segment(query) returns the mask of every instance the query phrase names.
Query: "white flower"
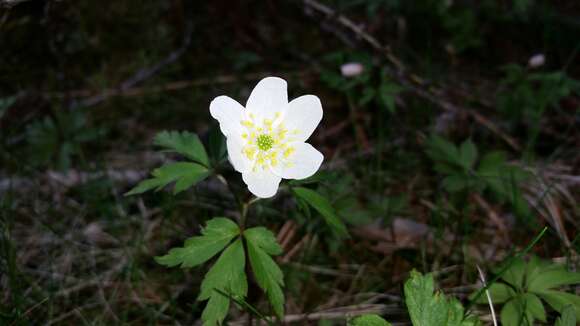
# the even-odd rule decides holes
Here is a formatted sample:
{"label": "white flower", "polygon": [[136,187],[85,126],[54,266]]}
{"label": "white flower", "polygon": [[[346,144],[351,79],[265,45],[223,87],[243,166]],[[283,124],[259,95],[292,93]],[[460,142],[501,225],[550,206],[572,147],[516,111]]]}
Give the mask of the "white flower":
{"label": "white flower", "polygon": [[275,77],[266,77],[258,83],[250,95],[245,108],[231,97],[219,96],[210,103],[210,113],[219,123],[222,133],[226,136],[229,159],[235,169],[242,174],[243,180],[254,195],[261,198],[267,198],[275,195],[282,179],[304,179],[314,174],[319,168],[323,160],[323,155],[312,146],[306,142],[321,120],[323,114],[320,99],[313,95],[305,95],[288,102],[287,85],[285,80]]}
{"label": "white flower", "polygon": [[531,68],[537,68],[542,66],[545,62],[545,58],[544,54],[538,53],[540,54],[536,54],[530,58],[528,62],[528,66]]}
{"label": "white flower", "polygon": [[341,74],[345,77],[355,77],[363,73],[364,69],[363,65],[357,62],[351,62],[349,63],[344,64],[340,67],[341,71]]}

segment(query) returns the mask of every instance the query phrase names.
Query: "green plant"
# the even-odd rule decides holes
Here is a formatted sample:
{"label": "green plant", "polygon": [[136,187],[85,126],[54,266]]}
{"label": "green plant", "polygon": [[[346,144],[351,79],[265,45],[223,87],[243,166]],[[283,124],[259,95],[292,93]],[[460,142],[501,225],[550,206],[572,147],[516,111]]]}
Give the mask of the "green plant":
{"label": "green plant", "polygon": [[[515,259],[511,266],[500,276],[501,282],[494,283],[488,288],[493,304],[503,304],[501,315],[502,326],[534,325],[535,320],[547,322],[546,313],[543,302],[545,302],[555,310],[562,314],[562,319],[559,323],[568,322],[573,318],[570,311],[565,311],[565,307],[572,307],[577,319],[580,315],[580,296],[557,290],[561,287],[580,283],[580,273],[568,271],[563,265],[543,261],[536,257],[533,257],[527,262],[520,258]],[[481,297],[476,302],[481,303],[487,303],[486,297]]]}
{"label": "green plant", "polygon": [[50,165],[62,170],[66,170],[71,167],[73,158],[83,156],[82,146],[86,144],[95,141],[105,133],[105,129],[96,127],[92,127],[88,125],[86,114],[80,111],[62,112],[57,112],[54,116],[44,118],[34,122],[27,126],[26,131],[28,145],[26,149],[32,165]]}
{"label": "green plant", "polygon": [[412,271],[410,277],[404,285],[405,301],[412,322],[414,326],[444,325],[453,326],[473,326],[481,324],[475,316],[470,316],[465,314],[464,309],[460,302],[454,298],[447,298],[442,292],[434,292],[434,281],[432,275],[428,274],[424,276],[415,271]]}
{"label": "green plant", "polygon": [[391,326],[391,324],[378,315],[374,314],[368,314],[360,316],[349,320],[348,319],[347,326]]}
{"label": "green plant", "polygon": [[[366,53],[352,53],[336,52],[325,56],[324,61],[333,68],[323,70],[321,74],[321,80],[330,87],[346,95],[352,101],[354,105],[366,106],[373,104],[392,113],[396,112],[396,105],[395,100],[397,95],[405,89],[389,77],[389,71],[385,68],[378,66]],[[341,75],[337,67],[352,62],[361,64],[364,68],[359,75],[350,77]]]}
{"label": "green plant", "polygon": [[[472,315],[466,314],[462,305],[456,298],[448,298],[441,292],[435,290],[434,280],[431,274],[423,275],[417,271],[413,270],[404,285],[404,291],[405,301],[413,326],[430,326],[435,325],[458,326],[476,326],[481,324],[478,318]],[[386,326],[390,324],[378,315],[370,314],[366,314],[348,321],[348,326]]]}
{"label": "green plant", "polygon": [[534,146],[540,130],[540,121],[546,111],[550,109],[557,109],[561,100],[573,94],[580,94],[580,82],[567,76],[564,71],[548,72],[531,72],[524,67],[512,64],[504,67],[507,76],[500,82],[501,90],[497,98],[499,110],[507,117],[511,120],[514,125],[522,124],[528,128],[528,150]]}
{"label": "green plant", "polygon": [[[284,314],[284,274],[272,257],[282,253],[282,249],[271,231],[261,226],[247,227],[249,208],[260,199],[272,198],[277,192],[281,178],[301,180],[312,176],[320,166],[323,156],[306,141],[322,117],[322,109],[319,99],[312,95],[307,95],[287,103],[286,82],[279,78],[269,77],[258,83],[245,108],[229,97],[219,96],[211,102],[210,111],[220,124],[220,130],[225,135],[228,155],[234,169],[240,172],[249,191],[257,197],[244,200],[233,183],[220,174],[225,154],[223,138],[211,132],[209,139],[209,153],[197,135],[189,132],[160,132],[153,141],[166,152],[175,153],[188,160],[168,163],[154,170],[151,178],[142,181],[125,195],[136,195],[151,190],[158,191],[173,183],[173,194],[178,195],[210,176],[214,176],[229,189],[239,208],[237,222],[225,217],[215,217],[207,221],[200,235],[187,239],[181,247],[173,248],[165,255],[156,258],[156,262],[167,267],[193,268],[203,264],[216,257],[215,262],[204,277],[197,300],[208,302],[201,316],[204,325],[210,326],[221,325],[228,314],[231,301],[269,323],[272,319],[265,316],[245,300],[248,296],[249,280],[254,280],[266,295],[276,316],[281,319]],[[299,185],[308,181],[293,181],[288,184],[297,203],[304,208],[310,207],[320,214],[331,228],[341,237],[348,236],[348,231],[328,199],[317,192]],[[292,106],[294,110],[284,114],[272,112],[272,108],[283,108]]]}
{"label": "green plant", "polygon": [[572,305],[568,305],[562,309],[561,316],[561,317],[556,320],[555,326],[575,326],[577,325],[576,320],[577,322],[576,314],[573,306]]}
{"label": "green plant", "polygon": [[529,208],[521,193],[520,184],[528,178],[529,174],[520,168],[507,163],[505,152],[496,151],[488,152],[479,160],[479,152],[476,146],[470,139],[465,140],[459,147],[437,135],[432,135],[427,142],[426,154],[435,162],[434,170],[443,175],[442,187],[449,192],[454,193],[468,191],[482,193],[489,190],[500,202],[510,202],[519,216],[528,216]]}

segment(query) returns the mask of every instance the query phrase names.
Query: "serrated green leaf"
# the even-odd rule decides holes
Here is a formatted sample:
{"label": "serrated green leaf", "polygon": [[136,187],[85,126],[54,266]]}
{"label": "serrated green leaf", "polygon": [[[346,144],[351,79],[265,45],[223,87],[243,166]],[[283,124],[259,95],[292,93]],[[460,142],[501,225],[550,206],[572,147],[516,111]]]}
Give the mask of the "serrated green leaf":
{"label": "serrated green leaf", "polygon": [[464,309],[462,305],[458,300],[454,298],[450,298],[447,303],[447,309],[448,311],[447,316],[448,314],[447,326],[461,326],[463,325],[464,315]]}
{"label": "serrated green leaf", "polygon": [[445,161],[449,162],[458,163],[460,159],[459,149],[455,145],[444,138],[436,135],[432,135],[427,141],[427,155],[435,161]]}
{"label": "serrated green leaf", "polygon": [[167,164],[154,170],[152,173],[153,178],[144,180],[131,190],[124,195],[126,196],[133,195],[142,193],[152,189],[159,190],[171,183],[175,182],[173,193],[176,194],[194,185],[208,176],[209,172],[207,168],[197,163],[183,162],[178,162]]}
{"label": "serrated green leaf", "polygon": [[254,227],[244,231],[244,235],[248,240],[252,242],[263,250],[267,253],[271,255],[280,255],[283,251],[282,247],[279,245],[274,234],[269,230],[263,227]]}
{"label": "serrated green leaf", "polygon": [[311,206],[322,215],[328,225],[335,231],[340,235],[344,236],[348,236],[348,232],[344,224],[336,214],[334,209],[328,200],[317,192],[307,188],[299,187],[294,187],[293,190],[294,194],[299,198],[303,200]]}
{"label": "serrated green leaf", "polygon": [[205,276],[201,285],[201,290],[197,300],[209,300],[202,314],[202,319],[205,325],[221,325],[227,313],[230,299],[215,289],[225,292],[236,297],[244,297],[247,295],[248,285],[245,270],[245,262],[246,260],[243,245],[241,239],[237,239],[227,248],[223,252],[218,259]]}
{"label": "serrated green leaf", "polygon": [[218,289],[231,295],[245,297],[247,293],[247,282],[245,272],[245,255],[243,245],[241,239],[238,239],[225,249],[216,262],[210,269],[205,276],[201,285],[201,290],[197,300],[205,300],[216,294],[221,295],[213,289]]}
{"label": "serrated green leaf", "polygon": [[475,145],[471,140],[472,139],[468,139],[462,143],[460,147],[460,154],[462,165],[463,165],[465,169],[471,169],[474,165],[477,159],[478,154],[477,149]]}
{"label": "serrated green leaf", "polygon": [[405,300],[413,325],[418,326],[447,325],[448,315],[447,303],[444,296],[440,293],[434,294],[434,283],[433,278],[430,274],[423,276],[416,271],[412,271],[410,278],[406,281],[404,286]]}
{"label": "serrated green leaf", "polygon": [[206,151],[198,136],[196,134],[185,131],[181,132],[177,131],[164,131],[157,134],[154,140],[154,144],[156,145],[178,153],[192,160],[202,164],[207,167],[209,167],[209,159]]}
{"label": "serrated green leaf", "polygon": [[378,315],[374,314],[369,314],[365,315],[359,316],[348,321],[348,326],[391,326],[391,324]]}
{"label": "serrated green leaf", "polygon": [[154,258],[158,263],[169,267],[173,267],[179,265],[183,268],[188,268],[196,266],[205,262],[222,250],[232,239],[240,233],[238,226],[232,221],[226,218],[215,218],[207,222],[206,226],[202,231],[202,236],[195,236],[185,241],[184,247],[171,249],[167,255]]}
{"label": "serrated green leaf", "polygon": [[257,243],[253,241],[255,238],[244,233],[247,243],[248,254],[250,259],[250,263],[256,280],[261,289],[266,293],[273,308],[277,316],[281,319],[284,314],[284,295],[281,288],[284,284],[283,273],[275,262],[260,245],[260,239]]}
{"label": "serrated green leaf", "polygon": [[564,292],[557,291],[553,290],[547,290],[539,292],[534,292],[545,301],[555,310],[561,313],[566,306],[571,305],[574,307],[575,314],[577,319],[580,319],[580,296]]}
{"label": "serrated green leaf", "polygon": [[432,275],[428,274],[424,276],[413,270],[410,277],[406,282],[404,286],[405,300],[412,322],[414,326],[440,325],[453,326],[476,326],[481,324],[478,318],[474,316],[465,316],[465,310],[459,301],[454,298],[448,299],[441,293],[434,293],[434,283]]}
{"label": "serrated green leaf", "polygon": [[203,326],[217,326],[222,324],[229,310],[230,304],[230,299],[227,297],[218,293],[217,295],[212,295],[208,301],[202,313],[201,317],[203,322]]}
{"label": "serrated green leaf", "polygon": [[462,167],[461,162],[461,158],[459,150],[454,144],[437,135],[432,135],[427,141],[427,147],[426,152],[429,157],[436,162],[440,164],[451,164],[451,166],[445,167],[445,171],[438,171],[444,173],[456,171],[457,172],[459,167]]}
{"label": "serrated green leaf", "polygon": [[528,290],[532,292],[538,292],[567,285],[580,283],[580,273],[572,272],[567,271],[564,266],[552,265],[538,270],[533,276],[529,276],[527,284]]}
{"label": "serrated green leaf", "polygon": [[572,305],[568,305],[562,309],[561,316],[561,317],[556,320],[555,326],[576,326],[577,324],[577,319],[575,313],[574,308]]}

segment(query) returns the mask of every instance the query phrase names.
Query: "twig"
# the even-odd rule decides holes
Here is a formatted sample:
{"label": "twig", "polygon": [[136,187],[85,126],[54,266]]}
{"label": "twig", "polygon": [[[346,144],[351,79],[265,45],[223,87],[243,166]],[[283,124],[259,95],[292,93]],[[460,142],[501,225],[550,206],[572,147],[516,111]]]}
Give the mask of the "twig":
{"label": "twig", "polygon": [[[102,96],[105,99],[118,96],[129,97],[141,96],[145,94],[152,94],[170,91],[175,91],[190,88],[219,84],[227,84],[244,81],[258,80],[273,73],[264,70],[263,72],[256,72],[243,75],[225,75],[208,78],[203,78],[192,80],[183,80],[171,82],[161,85],[146,87],[132,87],[123,90],[119,88],[110,88],[102,90],[99,95],[93,95],[95,91],[87,89],[79,89],[66,92],[48,92],[43,94],[44,98],[55,99],[78,98]],[[289,72],[285,73],[278,73],[279,75],[286,76],[308,77],[310,73],[306,72],[293,73]]]}
{"label": "twig", "polygon": [[[370,45],[373,49],[381,54],[384,54],[387,59],[395,68],[395,77],[399,83],[420,97],[448,111],[455,112],[460,111],[465,112],[474,118],[474,120],[496,134],[515,150],[519,151],[521,148],[517,141],[505,133],[493,123],[472,109],[464,107],[460,109],[454,104],[445,98],[443,90],[428,84],[424,78],[412,73],[409,73],[402,63],[393,53],[390,47],[381,43],[374,37],[368,33],[361,27],[343,15],[339,14],[331,8],[314,0],[303,0],[303,3],[308,7],[324,15],[328,18],[332,18]],[[429,90],[425,90],[427,85]]]}
{"label": "twig", "polygon": [[84,107],[89,107],[100,103],[117,93],[122,93],[127,91],[136,85],[151,77],[157,73],[163,68],[179,59],[186,51],[190,44],[193,31],[193,27],[191,23],[186,26],[186,30],[181,47],[171,53],[161,61],[150,67],[144,68],[139,70],[131,77],[120,84],[116,90],[109,90],[95,96],[82,100],[83,101],[73,103],[72,108]]}
{"label": "twig", "polygon": [[[487,290],[485,291],[490,308],[491,313],[494,326],[497,326],[497,320],[491,296],[489,292],[489,290]],[[477,264],[476,267],[479,273],[481,281],[482,281],[484,288],[486,285],[485,276],[483,272],[479,266]]]}
{"label": "twig", "polygon": [[[402,312],[402,310],[398,304],[387,305],[383,304],[362,304],[360,305],[356,305],[329,309],[324,311],[306,314],[301,314],[287,315],[282,319],[282,323],[291,323],[307,321],[311,321],[333,319],[346,319],[349,317],[359,316],[359,315],[375,313],[376,314],[390,314]],[[244,322],[239,321],[235,321],[229,324],[232,325],[245,325]]]}

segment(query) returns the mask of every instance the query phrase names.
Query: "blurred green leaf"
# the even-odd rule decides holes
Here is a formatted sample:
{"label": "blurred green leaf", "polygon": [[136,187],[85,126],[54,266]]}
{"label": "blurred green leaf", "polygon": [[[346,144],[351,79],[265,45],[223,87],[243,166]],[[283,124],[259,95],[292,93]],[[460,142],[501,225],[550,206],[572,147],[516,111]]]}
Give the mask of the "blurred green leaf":
{"label": "blurred green leaf", "polygon": [[567,305],[569,306],[564,307],[561,312],[561,317],[556,320],[555,326],[576,326],[577,324],[576,313],[575,315],[574,307],[571,305]]}
{"label": "blurred green leaf", "polygon": [[508,301],[503,307],[500,314],[501,324],[507,326],[515,326],[526,325],[530,326],[530,324],[521,323],[524,319],[523,311],[520,310],[519,299],[516,297]]}
{"label": "blurred green leaf", "polygon": [[[502,325],[518,325],[525,320],[529,325],[533,325],[534,320],[546,321],[546,312],[542,300],[546,302],[557,311],[561,312],[566,305],[573,305],[576,314],[580,313],[580,296],[554,290],[556,288],[567,285],[580,284],[580,273],[570,272],[563,266],[547,261],[543,261],[533,255],[527,263],[521,258],[514,259],[508,269],[504,271],[500,278],[511,285],[495,283],[489,288],[493,303],[505,303],[501,312]],[[480,298],[477,303],[486,303],[487,301]]]}
{"label": "blurred green leaf", "polygon": [[372,87],[365,87],[359,100],[358,103],[363,106],[367,104],[373,100],[375,98],[376,92]]}
{"label": "blurred green leaf", "polygon": [[540,269],[533,277],[529,277],[527,283],[528,290],[532,292],[537,292],[567,285],[576,284],[580,283],[580,273],[567,271],[564,266],[557,265],[553,265],[546,268]]}
{"label": "blurred green leaf", "polygon": [[404,88],[392,82],[388,81],[389,82],[382,83],[379,88],[378,92],[381,105],[389,110],[389,112],[394,113],[396,110],[396,102],[395,102],[397,94],[401,92]]}
{"label": "blurred green leaf", "polygon": [[348,232],[344,224],[337,215],[334,209],[328,200],[317,192],[307,188],[299,187],[293,188],[293,193],[299,198],[306,202],[322,215],[328,225],[335,231],[340,235],[344,236],[348,236]]}
{"label": "blurred green leaf", "polygon": [[435,163],[435,170],[441,173],[448,174],[463,172],[462,167],[459,149],[452,143],[437,135],[432,135],[426,142],[427,146],[426,153]]}
{"label": "blurred green leaf", "polygon": [[164,131],[157,134],[154,140],[154,144],[185,156],[186,157],[207,167],[209,167],[209,159],[205,149],[199,138],[196,134],[185,131],[181,132],[177,131]]}
{"label": "blurred green leaf", "polygon": [[[496,304],[504,303],[516,295],[516,292],[509,286],[505,284],[496,282],[491,285],[488,290],[490,294],[492,302]],[[487,296],[479,296],[477,303],[483,304],[488,303]],[[473,294],[471,298],[473,298]]]}
{"label": "blurred green leaf", "polygon": [[555,310],[561,313],[566,306],[571,305],[574,307],[575,314],[577,319],[580,319],[580,296],[564,292],[557,291],[553,290],[546,290],[539,292],[534,292],[544,300]]}
{"label": "blurred green leaf", "polygon": [[536,295],[529,293],[525,293],[516,296],[506,303],[502,309],[501,316],[502,325],[508,326],[533,325],[535,320],[546,321],[546,314],[543,305],[540,300]]}
{"label": "blurred green leaf", "polygon": [[526,268],[526,264],[523,258],[516,258],[510,262],[511,264],[510,268],[504,272],[504,273],[501,277],[504,281],[510,284],[517,289],[522,289],[524,285],[524,281]]}
{"label": "blurred green leaf", "polygon": [[460,149],[460,153],[461,161],[464,167],[468,170],[472,169],[477,159],[478,153],[477,149],[475,145],[471,140],[470,138],[462,143]]}
{"label": "blurred green leaf", "polygon": [[290,180],[289,179],[288,184],[292,186],[299,186],[301,185],[317,183],[329,180],[335,175],[331,172],[323,171],[318,170],[314,175],[309,177],[305,179],[300,179]]}
{"label": "blurred green leaf", "polygon": [[209,132],[208,151],[212,161],[216,165],[226,158],[227,154],[226,138],[224,136],[221,132],[218,125],[214,124]]}
{"label": "blurred green leaf", "polygon": [[374,314],[368,314],[360,316],[359,316],[348,321],[348,326],[391,326],[391,324],[378,315]]}
{"label": "blurred green leaf", "polygon": [[185,190],[194,185],[208,176],[209,172],[207,168],[196,163],[185,162],[169,163],[156,169],[151,173],[153,178],[141,181],[138,185],[125,194],[125,196],[140,194],[149,190],[154,189],[157,191],[168,185],[170,183],[175,182],[173,193],[176,194]]}

